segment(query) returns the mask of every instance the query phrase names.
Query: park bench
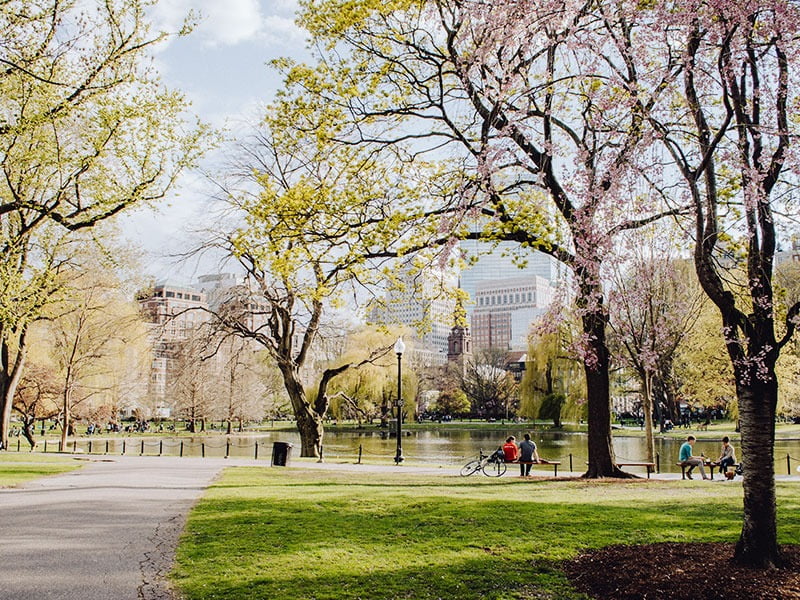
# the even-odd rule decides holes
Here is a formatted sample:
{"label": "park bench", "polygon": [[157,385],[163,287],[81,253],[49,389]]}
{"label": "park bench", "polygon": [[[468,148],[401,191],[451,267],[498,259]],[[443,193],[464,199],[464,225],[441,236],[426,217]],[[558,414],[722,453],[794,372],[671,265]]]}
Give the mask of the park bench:
{"label": "park bench", "polygon": [[641,462],[630,461],[626,462],[616,462],[616,466],[621,468],[624,467],[645,467],[647,471],[647,478],[649,479],[652,472],[655,472],[656,463],[652,462]]}
{"label": "park bench", "polygon": [[519,464],[526,465],[530,464],[534,467],[543,465],[548,466],[552,465],[554,469],[554,477],[558,477],[558,468],[561,463],[560,461],[541,460],[537,461],[514,461],[508,464]]}
{"label": "park bench", "polygon": [[[710,477],[713,481],[713,468],[718,466],[718,462],[709,461],[705,461],[703,466],[710,469]],[[681,462],[677,462],[675,466],[680,466],[682,471],[682,479],[686,479],[686,469],[690,466],[686,464]],[[726,470],[732,468],[736,471],[741,468],[741,463],[734,463],[736,464],[729,465]]]}
{"label": "park bench", "polygon": [[[646,467],[647,471],[647,477],[649,480],[651,472],[655,472],[656,467],[656,463],[652,462],[638,461],[625,461],[623,462],[615,462],[616,466],[621,468],[624,467]],[[589,465],[588,461],[586,464]]]}

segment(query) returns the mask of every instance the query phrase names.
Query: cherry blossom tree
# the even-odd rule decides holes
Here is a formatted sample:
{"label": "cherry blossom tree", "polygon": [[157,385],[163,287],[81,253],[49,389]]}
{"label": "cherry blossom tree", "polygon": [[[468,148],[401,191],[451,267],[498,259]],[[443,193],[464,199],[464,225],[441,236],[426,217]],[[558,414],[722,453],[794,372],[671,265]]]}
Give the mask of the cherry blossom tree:
{"label": "cherry blossom tree", "polygon": [[[780,353],[792,337],[800,314],[800,303],[790,306],[782,323],[777,321],[773,277],[778,228],[783,211],[791,211],[798,170],[795,114],[799,99],[797,92],[800,54],[800,6],[784,0],[708,1],[693,0],[679,4],[665,3],[658,5],[659,20],[681,43],[683,69],[681,85],[670,103],[649,114],[652,125],[679,171],[694,218],[694,261],[701,287],[719,310],[727,352],[735,375],[745,468],[743,528],[734,554],[738,563],[769,568],[782,563],[777,539],[773,457],[778,384],[775,367]],[[744,280],[728,275],[734,268],[747,272]]]}
{"label": "cherry blossom tree", "polygon": [[[602,281],[604,267],[618,235],[668,214],[643,193],[649,184],[629,168],[650,144],[645,116],[682,67],[667,42],[668,34],[639,25],[638,7],[623,3],[601,4],[572,1],[487,2],[483,0],[379,1],[305,0],[300,22],[313,34],[320,56],[318,69],[286,63],[287,83],[306,99],[334,107],[357,127],[350,143],[403,149],[409,160],[439,161],[442,182],[435,190],[425,188],[426,214],[433,218],[445,251],[459,238],[506,240],[550,254],[571,270],[583,332],[580,348],[587,382],[589,477],[626,476],[615,464],[610,424],[609,353],[606,342],[607,312]],[[636,69],[637,55],[649,52],[656,47],[663,70]]]}

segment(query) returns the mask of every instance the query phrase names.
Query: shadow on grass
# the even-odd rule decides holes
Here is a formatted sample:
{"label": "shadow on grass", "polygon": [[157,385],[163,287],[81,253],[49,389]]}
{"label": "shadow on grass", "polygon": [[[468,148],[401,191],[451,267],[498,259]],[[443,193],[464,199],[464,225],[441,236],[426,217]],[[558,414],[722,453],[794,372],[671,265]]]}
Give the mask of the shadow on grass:
{"label": "shadow on grass", "polygon": [[513,598],[582,598],[586,597],[573,591],[564,574],[550,561],[509,561],[487,556],[454,561],[445,565],[435,564],[411,566],[395,565],[390,563],[365,565],[363,569],[356,571],[349,569],[321,569],[311,561],[307,561],[302,572],[291,574],[281,573],[258,574],[248,578],[222,576],[183,587],[182,591],[188,599],[213,598],[235,599],[328,600],[385,600],[398,598],[428,600],[456,598],[460,600],[501,600]]}
{"label": "shadow on grass", "polygon": [[[666,541],[730,541],[738,534],[740,510],[733,496],[704,498],[703,503],[693,503],[690,493],[662,499],[657,488],[636,487],[634,503],[627,499],[603,500],[604,484],[534,484],[522,491],[512,484],[487,489],[485,484],[469,484],[457,478],[411,482],[353,482],[343,479],[309,481],[304,473],[291,477],[270,478],[260,482],[221,482],[193,511],[178,554],[176,581],[189,600],[205,598],[355,599],[424,598],[580,598],[554,564],[585,549],[621,543],[639,544]],[[587,491],[596,501],[569,501],[573,490]],[[252,497],[236,497],[238,492]]]}

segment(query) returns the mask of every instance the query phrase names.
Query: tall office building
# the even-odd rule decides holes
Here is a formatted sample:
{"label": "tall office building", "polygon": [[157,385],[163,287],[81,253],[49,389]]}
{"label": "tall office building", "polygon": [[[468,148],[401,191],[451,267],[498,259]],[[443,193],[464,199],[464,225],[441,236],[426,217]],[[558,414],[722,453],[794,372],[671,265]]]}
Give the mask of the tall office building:
{"label": "tall office building", "polygon": [[501,279],[484,280],[477,283],[471,322],[472,339],[476,350],[494,349],[524,351],[528,349],[528,338],[532,324],[544,314],[553,299],[554,289],[549,280],[539,276],[529,276]]}
{"label": "tall office building", "polygon": [[414,359],[425,365],[441,365],[446,362],[448,350],[448,337],[454,324],[455,301],[445,290],[455,288],[457,281],[456,273],[432,267],[418,270],[407,264],[399,268],[398,285],[388,289],[380,305],[370,310],[370,320],[389,325],[405,325],[415,331]]}
{"label": "tall office building", "polygon": [[[467,313],[471,315],[476,306],[478,284],[490,280],[515,279],[525,277],[538,277],[551,282],[557,278],[558,271],[555,259],[541,252],[533,250],[521,251],[518,244],[513,242],[501,242],[496,245],[476,240],[464,240],[458,245],[467,258],[477,259],[475,263],[462,270],[460,277],[460,287],[469,294],[471,301],[466,305]],[[520,257],[525,259],[525,266],[521,268],[515,262],[514,257]]]}

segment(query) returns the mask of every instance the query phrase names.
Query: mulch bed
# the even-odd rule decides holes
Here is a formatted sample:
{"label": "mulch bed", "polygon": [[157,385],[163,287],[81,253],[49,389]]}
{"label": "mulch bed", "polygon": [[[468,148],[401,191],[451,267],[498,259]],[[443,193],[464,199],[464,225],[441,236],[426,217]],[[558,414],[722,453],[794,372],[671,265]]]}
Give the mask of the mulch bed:
{"label": "mulch bed", "polygon": [[781,546],[787,564],[780,569],[758,570],[735,566],[731,562],[735,545],[719,543],[662,543],[649,545],[613,546],[586,553],[567,563],[564,568],[573,585],[582,592],[597,600],[634,600],[647,599],[670,600],[771,600],[800,599],[800,546]]}

